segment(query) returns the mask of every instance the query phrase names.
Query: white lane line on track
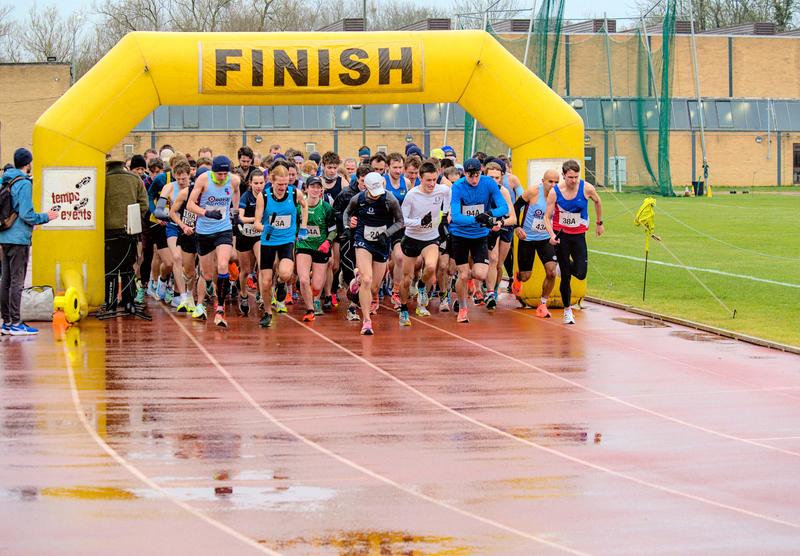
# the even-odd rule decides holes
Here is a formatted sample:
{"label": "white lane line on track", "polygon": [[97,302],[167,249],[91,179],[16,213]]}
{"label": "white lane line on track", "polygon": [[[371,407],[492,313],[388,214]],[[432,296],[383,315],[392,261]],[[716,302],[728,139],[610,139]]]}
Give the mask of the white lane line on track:
{"label": "white lane line on track", "polygon": [[66,363],[70,385],[73,404],[79,419],[85,429],[103,451],[121,466],[147,486],[161,494],[176,506],[252,548],[262,553],[272,556],[283,556],[278,552],[274,551],[220,522],[215,520],[207,515],[173,496],[167,491],[148,477],[114,450],[111,446],[106,443],[92,427],[88,421],[82,409],[73,367],[70,361],[68,349],[64,341],[63,346],[63,353]]}
{"label": "white lane line on track", "polygon": [[[293,429],[275,417],[255,400],[250,394],[204,346],[188,331],[183,323],[164,307],[169,317],[175,322],[186,336],[252,407],[275,426],[304,444],[338,461],[344,465],[362,473],[374,479],[404,492],[412,496],[476,521],[503,531],[548,547],[560,550],[567,553],[582,556],[589,555],[587,553],[559,544],[468,511],[414,490],[340,455],[309,439]],[[298,324],[302,324],[292,317],[284,315]]]}
{"label": "white lane line on track", "polygon": [[534,370],[559,381],[573,386],[589,393],[620,404],[643,413],[696,430],[715,436],[784,454],[800,458],[800,452],[782,449],[766,444],[718,431],[670,416],[624,400],[620,398],[594,389],[567,378],[563,377],[520,359],[503,353],[442,328],[415,317],[411,317],[411,319],[431,328],[461,340],[474,346]]}
{"label": "white lane line on track", "polygon": [[[800,288],[800,284],[790,283],[766,279],[752,276],[733,273],[712,269],[683,265],[650,259],[649,264],[664,266],[674,268],[684,269],[730,277],[769,284],[794,288]],[[639,262],[645,262],[644,258],[637,257],[597,250],[589,249],[589,252],[600,255],[619,258]]]}
{"label": "white lane line on track", "polygon": [[800,530],[800,524],[787,521],[695,495],[638,478],[582,459],[512,434],[508,432],[462,413],[440,402],[389,372],[324,335],[313,328],[286,314],[284,316],[338,349],[342,351],[411,392],[446,412],[486,430],[493,432],[501,436],[586,467],[644,486],[666,493],[712,506]]}
{"label": "white lane line on track", "polygon": [[[723,373],[718,372],[676,359],[672,357],[643,349],[630,346],[608,334],[602,333],[590,333],[581,329],[580,327],[568,327],[568,333],[590,336],[596,338],[601,335],[608,341],[612,342],[626,350],[631,351],[636,351],[651,356],[691,369],[707,374],[723,378],[727,381],[734,382],[755,389],[754,391],[775,392],[779,397],[800,400],[800,396],[793,395],[787,390],[797,390],[800,386],[792,387],[780,387],[760,388],[755,384],[742,379],[734,378],[728,376]],[[548,319],[543,319],[527,313],[523,310],[519,311],[505,307],[497,307],[500,309],[507,312],[541,322],[547,325],[559,327],[563,330],[563,326],[558,324],[557,320],[552,318]]]}

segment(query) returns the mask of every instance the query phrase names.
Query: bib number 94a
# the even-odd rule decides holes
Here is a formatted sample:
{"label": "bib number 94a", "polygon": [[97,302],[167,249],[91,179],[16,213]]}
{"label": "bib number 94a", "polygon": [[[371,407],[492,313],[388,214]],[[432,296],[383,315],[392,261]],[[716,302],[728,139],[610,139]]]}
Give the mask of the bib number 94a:
{"label": "bib number 94a", "polygon": [[478,204],[474,205],[466,205],[462,206],[462,214],[468,216],[476,216],[485,212],[483,204]]}

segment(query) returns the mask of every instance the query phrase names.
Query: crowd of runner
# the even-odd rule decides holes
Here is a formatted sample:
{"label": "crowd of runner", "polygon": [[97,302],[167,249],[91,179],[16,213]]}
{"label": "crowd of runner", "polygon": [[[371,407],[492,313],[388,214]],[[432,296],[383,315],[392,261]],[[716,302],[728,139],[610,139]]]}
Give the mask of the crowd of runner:
{"label": "crowd of runner", "polygon": [[[274,145],[263,158],[246,145],[237,151],[237,163],[204,147],[194,157],[176,151],[170,144],[127,160],[128,171],[140,175],[150,203],[137,262],[136,312],[147,319],[146,298],[150,297],[196,319],[210,319],[218,327],[227,327],[231,309],[242,319],[255,312],[260,327],[271,327],[274,313],[287,313],[287,305],[301,305],[305,323],[328,313],[339,319],[338,304],[345,304],[344,319],[362,322],[361,335],[374,335],[373,318],[385,296],[398,313],[399,326],[411,326],[411,307],[419,317],[454,312],[458,323],[468,323],[471,309],[495,310],[504,274],[508,276],[508,288],[522,304],[521,285],[532,278],[534,259],[538,256],[544,268],[541,298],[536,307],[536,315],[549,319],[548,299],[560,271],[564,323],[575,324],[571,303],[570,277],[585,278],[587,271],[588,200],[594,201],[597,235],[603,232],[601,202],[594,187],[580,178],[580,165],[572,159],[546,173],[524,190],[506,155],[491,157],[479,152],[459,165],[453,147],[434,148],[426,157],[418,146],[410,142],[403,153],[374,153],[362,146],[357,157],[343,159],[335,152],[308,154]],[[514,235],[518,241],[516,274],[509,263]],[[108,299],[102,316],[113,316],[118,299]]]}

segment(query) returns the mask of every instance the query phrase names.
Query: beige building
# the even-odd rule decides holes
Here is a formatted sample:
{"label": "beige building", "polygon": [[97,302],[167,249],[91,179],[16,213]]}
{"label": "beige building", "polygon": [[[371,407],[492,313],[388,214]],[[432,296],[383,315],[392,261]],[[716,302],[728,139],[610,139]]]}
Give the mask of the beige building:
{"label": "beige building", "polygon": [[55,63],[45,64],[0,64],[0,160],[3,165],[12,161],[14,150],[20,147],[31,148],[34,124],[41,114],[70,88],[71,77],[69,64]]}

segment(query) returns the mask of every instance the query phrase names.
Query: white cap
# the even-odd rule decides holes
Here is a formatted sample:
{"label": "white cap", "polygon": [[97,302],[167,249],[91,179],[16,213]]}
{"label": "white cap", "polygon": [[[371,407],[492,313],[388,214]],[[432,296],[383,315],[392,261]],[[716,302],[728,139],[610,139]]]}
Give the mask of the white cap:
{"label": "white cap", "polygon": [[169,159],[173,156],[174,156],[174,152],[170,149],[166,148],[162,150],[161,149],[160,156],[161,160],[166,163],[169,163]]}
{"label": "white cap", "polygon": [[385,180],[383,176],[376,172],[371,172],[366,175],[364,180],[366,187],[370,194],[376,197],[385,193]]}

